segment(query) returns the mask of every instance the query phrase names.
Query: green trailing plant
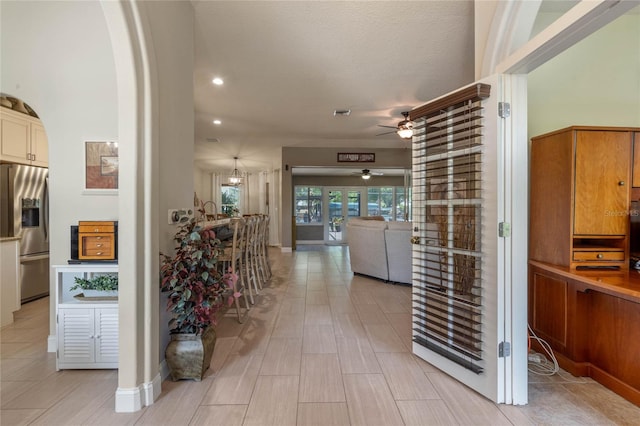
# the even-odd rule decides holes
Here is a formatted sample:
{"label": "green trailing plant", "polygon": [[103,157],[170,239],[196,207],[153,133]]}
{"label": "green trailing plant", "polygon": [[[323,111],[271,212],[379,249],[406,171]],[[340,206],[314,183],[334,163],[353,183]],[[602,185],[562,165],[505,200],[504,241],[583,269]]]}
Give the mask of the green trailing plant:
{"label": "green trailing plant", "polygon": [[87,290],[112,291],[118,290],[118,276],[113,274],[108,275],[98,275],[88,279],[87,278],[75,277],[75,285],[70,288],[70,290],[80,289]]}
{"label": "green trailing plant", "polygon": [[221,273],[217,267],[217,259],[222,250],[221,243],[212,229],[204,229],[193,219],[179,228],[174,238],[176,244],[175,253],[172,257],[161,253],[161,291],[168,293],[167,309],[172,315],[169,325],[171,334],[186,333],[201,334],[208,326],[217,324],[217,313],[227,302],[230,306],[239,295],[234,289],[237,276],[232,273]]}

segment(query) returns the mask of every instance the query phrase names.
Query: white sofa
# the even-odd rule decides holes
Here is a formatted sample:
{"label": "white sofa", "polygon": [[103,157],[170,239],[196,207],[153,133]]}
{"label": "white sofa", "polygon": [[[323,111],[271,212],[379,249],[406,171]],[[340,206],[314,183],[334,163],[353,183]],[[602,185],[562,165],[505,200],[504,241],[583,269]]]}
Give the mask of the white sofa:
{"label": "white sofa", "polygon": [[353,272],[377,278],[388,281],[411,284],[412,272],[412,249],[410,241],[412,226],[410,222],[388,222],[363,218],[351,218],[346,225],[351,267]]}

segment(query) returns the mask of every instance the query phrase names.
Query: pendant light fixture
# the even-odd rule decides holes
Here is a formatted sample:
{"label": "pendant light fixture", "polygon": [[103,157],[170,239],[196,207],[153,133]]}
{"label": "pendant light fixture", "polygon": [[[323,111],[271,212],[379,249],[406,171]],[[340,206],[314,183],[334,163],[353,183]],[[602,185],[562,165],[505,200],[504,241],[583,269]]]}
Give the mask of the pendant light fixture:
{"label": "pendant light fixture", "polygon": [[237,168],[237,162],[238,158],[236,155],[234,158],[234,168],[228,180],[230,185],[237,186],[241,185],[242,183],[242,175]]}

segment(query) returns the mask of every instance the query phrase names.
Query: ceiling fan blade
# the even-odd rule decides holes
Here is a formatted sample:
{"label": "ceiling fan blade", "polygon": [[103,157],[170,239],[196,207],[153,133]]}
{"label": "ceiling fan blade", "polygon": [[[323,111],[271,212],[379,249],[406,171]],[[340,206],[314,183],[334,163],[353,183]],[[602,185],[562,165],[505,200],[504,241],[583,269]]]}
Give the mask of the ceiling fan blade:
{"label": "ceiling fan blade", "polygon": [[397,126],[393,126],[381,125],[378,124],[377,126],[379,127],[383,127],[388,128],[397,129]]}
{"label": "ceiling fan blade", "polygon": [[376,134],[375,136],[387,135],[388,134],[396,133],[395,129],[394,131],[385,132],[385,133]]}

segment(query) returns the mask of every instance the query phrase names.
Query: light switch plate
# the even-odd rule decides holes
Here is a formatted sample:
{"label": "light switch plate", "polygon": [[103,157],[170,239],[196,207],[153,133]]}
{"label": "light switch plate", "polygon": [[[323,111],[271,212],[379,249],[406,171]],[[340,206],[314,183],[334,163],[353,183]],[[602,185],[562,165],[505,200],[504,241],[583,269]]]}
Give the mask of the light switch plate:
{"label": "light switch plate", "polygon": [[184,208],[180,209],[168,209],[168,224],[177,224],[184,223],[190,220],[193,215],[193,210],[188,208]]}

